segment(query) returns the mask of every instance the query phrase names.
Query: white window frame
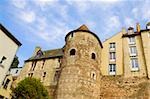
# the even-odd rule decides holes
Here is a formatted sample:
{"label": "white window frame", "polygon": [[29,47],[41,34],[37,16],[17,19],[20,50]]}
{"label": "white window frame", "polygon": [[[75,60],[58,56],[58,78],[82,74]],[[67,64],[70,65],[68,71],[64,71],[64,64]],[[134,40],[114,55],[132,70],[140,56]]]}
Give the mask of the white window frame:
{"label": "white window frame", "polygon": [[116,52],[109,52],[109,57],[110,61],[115,61],[116,59]]}
{"label": "white window frame", "polygon": [[130,52],[130,56],[137,56],[137,51],[136,46],[130,46],[129,48]]}
{"label": "white window frame", "polygon": [[115,75],[116,73],[116,64],[109,64],[109,75]]}
{"label": "white window frame", "polygon": [[115,50],[116,48],[116,46],[115,42],[111,42],[113,43],[110,43],[110,50]]}
{"label": "white window frame", "polygon": [[138,58],[131,58],[131,70],[134,71],[138,71],[139,69],[139,67]]}
{"label": "white window frame", "polygon": [[130,37],[128,38],[129,44],[135,44],[136,40],[135,41],[135,37]]}

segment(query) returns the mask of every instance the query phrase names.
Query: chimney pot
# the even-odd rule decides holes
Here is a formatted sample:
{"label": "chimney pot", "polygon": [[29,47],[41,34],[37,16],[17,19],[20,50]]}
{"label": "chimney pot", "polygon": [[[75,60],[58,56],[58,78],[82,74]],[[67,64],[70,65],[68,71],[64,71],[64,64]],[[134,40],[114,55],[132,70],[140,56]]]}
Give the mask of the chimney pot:
{"label": "chimney pot", "polygon": [[140,24],[138,23],[137,22],[136,27],[137,32],[140,32]]}

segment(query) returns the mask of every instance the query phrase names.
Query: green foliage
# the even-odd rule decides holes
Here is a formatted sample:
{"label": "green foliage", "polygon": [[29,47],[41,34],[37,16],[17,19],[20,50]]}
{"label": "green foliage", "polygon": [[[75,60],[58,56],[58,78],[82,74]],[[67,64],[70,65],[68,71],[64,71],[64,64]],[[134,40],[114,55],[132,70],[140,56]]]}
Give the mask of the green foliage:
{"label": "green foliage", "polygon": [[17,68],[19,63],[18,57],[16,56],[15,56],[13,61],[11,65],[11,68]]}
{"label": "green foliage", "polygon": [[48,93],[47,91],[40,81],[41,80],[38,80],[34,78],[26,78],[17,84],[19,85],[14,89],[13,90],[13,99],[49,99]]}

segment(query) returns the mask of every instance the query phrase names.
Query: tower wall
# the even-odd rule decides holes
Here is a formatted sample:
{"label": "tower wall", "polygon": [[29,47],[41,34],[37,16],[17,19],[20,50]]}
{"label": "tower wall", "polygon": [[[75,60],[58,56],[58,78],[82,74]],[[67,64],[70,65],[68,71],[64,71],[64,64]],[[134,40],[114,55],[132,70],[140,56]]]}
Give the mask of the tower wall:
{"label": "tower wall", "polygon": [[[83,31],[76,32],[78,33],[73,32],[69,35],[67,35],[66,40],[66,44],[64,48],[64,55],[63,59],[62,68],[58,85],[57,95],[57,99],[99,99],[100,97],[100,70],[99,68],[101,60],[100,61],[101,53],[101,48],[100,43],[96,37],[93,34]],[[73,49],[75,49],[75,55],[70,55],[70,51]],[[92,53],[94,54],[92,58]],[[95,54],[95,58],[94,56]]]}

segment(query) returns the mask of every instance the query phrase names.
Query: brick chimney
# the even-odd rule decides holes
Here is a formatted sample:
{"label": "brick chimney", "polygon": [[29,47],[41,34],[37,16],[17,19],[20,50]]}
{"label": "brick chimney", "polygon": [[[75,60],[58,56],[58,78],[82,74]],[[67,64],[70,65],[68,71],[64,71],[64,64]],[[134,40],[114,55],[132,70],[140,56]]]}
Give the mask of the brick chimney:
{"label": "brick chimney", "polygon": [[140,30],[140,24],[138,22],[136,25],[136,30],[139,34]]}

